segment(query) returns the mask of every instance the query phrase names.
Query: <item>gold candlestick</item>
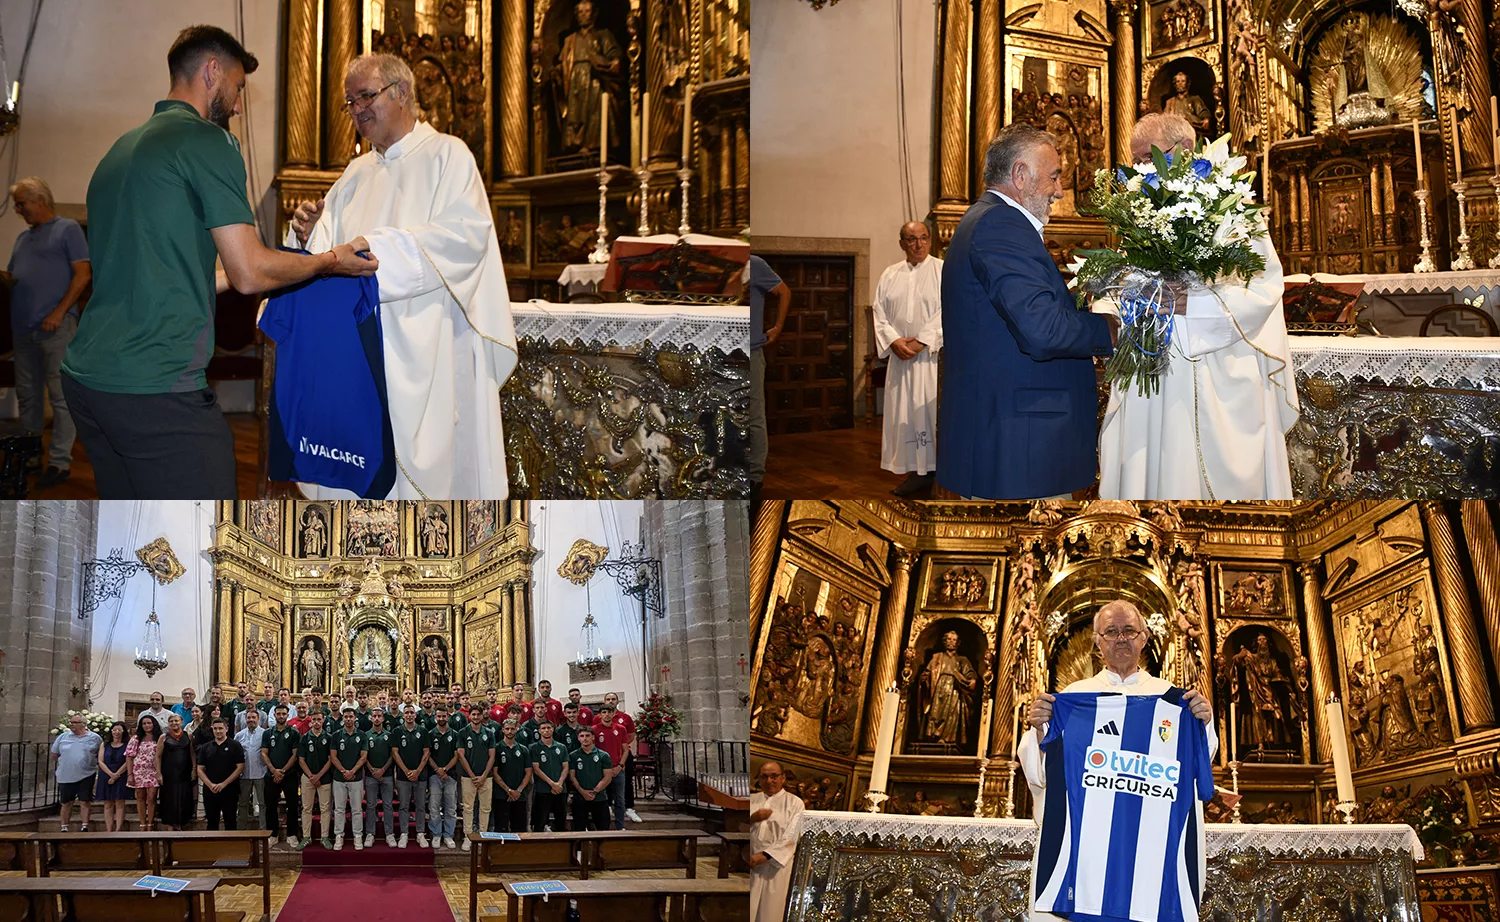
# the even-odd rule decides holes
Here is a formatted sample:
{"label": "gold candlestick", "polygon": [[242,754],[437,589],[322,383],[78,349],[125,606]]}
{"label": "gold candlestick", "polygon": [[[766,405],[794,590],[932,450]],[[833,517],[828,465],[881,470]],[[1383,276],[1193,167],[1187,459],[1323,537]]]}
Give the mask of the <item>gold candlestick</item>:
{"label": "gold candlestick", "polygon": [[979,772],[978,785],[973,814],[974,818],[983,818],[985,807],[984,795],[987,769],[990,760],[982,757],[979,761]]}
{"label": "gold candlestick", "polygon": [[643,159],[641,166],[636,172],[639,182],[639,195],[640,199],[639,218],[637,232],[642,237],[649,236],[651,232],[649,220],[649,205],[648,200],[651,171],[647,167]]}
{"label": "gold candlestick", "polygon": [[[1489,260],[1488,266],[1493,269],[1500,269],[1500,240],[1497,240],[1496,247],[1496,251]],[[1500,201],[1500,172],[1491,176],[1490,180],[1496,191],[1497,201]],[[1500,159],[1497,159],[1496,165],[1498,170],[1500,170]]]}
{"label": "gold candlestick", "polygon": [[689,192],[690,180],[692,173],[690,169],[685,167],[677,171],[677,175],[680,181],[681,191],[681,213],[678,231],[679,236],[684,236],[691,232],[690,223],[690,203]]}
{"label": "gold candlestick", "polygon": [[1466,199],[1467,183],[1460,178],[1453,185],[1457,201],[1460,232],[1457,239],[1460,245],[1458,256],[1453,259],[1450,268],[1455,271],[1470,270],[1475,267],[1469,248],[1470,237],[1467,231]]}
{"label": "gold candlestick", "polygon": [[599,205],[597,235],[595,247],[588,257],[589,264],[606,264],[609,260],[610,254],[606,240],[607,234],[607,191],[609,180],[609,172],[601,166],[597,174],[599,185]]}
{"label": "gold candlestick", "polygon": [[1007,777],[1006,794],[1002,815],[1006,818],[1014,818],[1015,814],[1014,783],[1016,770],[1019,766],[1018,762],[1012,759],[1006,762]]}
{"label": "gold candlestick", "polygon": [[1427,206],[1429,194],[1427,188],[1418,188],[1415,193],[1418,203],[1420,234],[1420,240],[1422,251],[1421,257],[1413,268],[1413,272],[1422,273],[1436,272],[1436,267],[1430,249],[1431,243],[1429,235]]}
{"label": "gold candlestick", "polygon": [[[1232,791],[1235,795],[1239,795],[1238,780],[1238,772],[1241,763],[1237,759],[1230,762],[1229,766],[1231,770],[1232,786]],[[1241,813],[1238,798],[1232,808],[1232,817],[1231,822],[1237,824],[1242,823]]]}

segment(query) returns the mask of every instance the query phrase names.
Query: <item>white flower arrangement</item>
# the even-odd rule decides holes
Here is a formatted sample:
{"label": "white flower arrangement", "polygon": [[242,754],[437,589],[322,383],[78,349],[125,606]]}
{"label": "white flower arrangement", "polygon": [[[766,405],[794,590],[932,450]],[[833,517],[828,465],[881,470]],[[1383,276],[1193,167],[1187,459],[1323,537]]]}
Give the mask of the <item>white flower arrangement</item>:
{"label": "white flower arrangement", "polygon": [[61,718],[57,726],[50,731],[51,735],[59,735],[63,733],[71,732],[70,722],[72,717],[79,715],[84,717],[86,728],[93,731],[102,737],[106,736],[109,728],[118,718],[111,714],[100,712],[69,710],[65,716]]}

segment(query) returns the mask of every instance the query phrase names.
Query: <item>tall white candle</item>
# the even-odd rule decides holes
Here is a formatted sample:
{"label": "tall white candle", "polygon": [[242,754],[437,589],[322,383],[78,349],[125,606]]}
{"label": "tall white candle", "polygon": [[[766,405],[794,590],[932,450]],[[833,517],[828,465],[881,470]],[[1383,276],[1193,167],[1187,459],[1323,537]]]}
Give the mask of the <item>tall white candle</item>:
{"label": "tall white candle", "polygon": [[1461,148],[1461,129],[1457,109],[1455,108],[1453,130],[1454,142],[1454,153],[1456,173],[1456,177],[1462,179],[1463,167]]}
{"label": "tall white candle", "polygon": [[870,782],[869,790],[876,792],[886,792],[890,760],[893,748],[896,722],[900,701],[899,693],[894,687],[890,687],[883,693],[880,720]]}
{"label": "tall white candle", "polygon": [[608,136],[609,94],[601,94],[600,134],[600,164],[601,168],[606,165],[608,153]]}
{"label": "tall white candle", "polygon": [[1413,131],[1415,147],[1415,156],[1418,184],[1419,189],[1424,186],[1424,176],[1421,140],[1419,120],[1414,119],[1413,124]]}
{"label": "tall white candle", "polygon": [[1012,761],[1016,761],[1018,752],[1019,742],[1019,737],[1023,731],[1022,714],[1022,704],[1018,694],[1013,707],[1012,759]]}
{"label": "tall white candle", "polygon": [[1500,172],[1500,116],[1497,116],[1497,97],[1493,94],[1490,99],[1492,142],[1492,162],[1496,172]]}
{"label": "tall white candle", "polygon": [[1230,724],[1229,728],[1230,742],[1229,756],[1231,761],[1236,760],[1238,748],[1237,743],[1237,704],[1231,699],[1230,714]]}
{"label": "tall white candle", "polygon": [[644,165],[649,160],[651,153],[649,141],[650,117],[650,92],[645,92],[642,96],[641,125],[641,160]]}
{"label": "tall white candle", "polygon": [[681,164],[685,168],[689,163],[691,148],[691,135],[692,129],[691,110],[694,87],[690,85],[686,90],[684,99]]}
{"label": "tall white candle", "polygon": [[1329,730],[1338,798],[1340,802],[1355,802],[1355,792],[1347,743],[1347,733],[1341,704],[1336,698],[1327,702],[1325,707]]}

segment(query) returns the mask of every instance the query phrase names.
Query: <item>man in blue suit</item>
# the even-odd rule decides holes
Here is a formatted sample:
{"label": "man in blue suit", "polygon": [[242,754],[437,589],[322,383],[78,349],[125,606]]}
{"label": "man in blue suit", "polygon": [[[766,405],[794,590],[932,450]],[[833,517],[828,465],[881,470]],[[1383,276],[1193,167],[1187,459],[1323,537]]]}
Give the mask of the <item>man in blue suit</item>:
{"label": "man in blue suit", "polygon": [[1004,128],[987,149],[984,179],[988,191],[963,216],[947,251],[942,280],[944,366],[939,420],[938,481],[945,489],[970,498],[1005,499],[1054,498],[1089,487],[1097,472],[1097,394],[1092,357],[1112,354],[1118,323],[1112,315],[1081,312],[1041,238],[1053,203],[1062,198],[1060,157],[1052,135],[1023,123]]}

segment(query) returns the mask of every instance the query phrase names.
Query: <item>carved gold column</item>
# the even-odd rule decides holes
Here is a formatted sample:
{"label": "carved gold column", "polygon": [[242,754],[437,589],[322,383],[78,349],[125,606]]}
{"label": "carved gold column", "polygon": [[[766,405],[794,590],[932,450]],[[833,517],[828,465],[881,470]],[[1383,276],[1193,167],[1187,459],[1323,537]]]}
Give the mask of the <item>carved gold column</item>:
{"label": "carved gold column", "polygon": [[894,546],[892,553],[895,565],[891,572],[892,581],[881,621],[881,631],[879,645],[875,660],[875,673],[869,695],[861,751],[874,751],[877,742],[884,692],[894,681],[905,640],[902,635],[909,591],[911,570],[917,559],[917,552]]}
{"label": "carved gold column", "polygon": [[[1307,171],[1305,167],[1299,167],[1297,177],[1302,205],[1300,212],[1301,233],[1302,249],[1307,250],[1312,250],[1310,211],[1311,213],[1311,204]],[[1318,271],[1310,267],[1307,271]]]}
{"label": "carved gold column", "polygon": [[351,159],[355,142],[355,132],[352,119],[342,110],[345,93],[344,76],[348,65],[357,54],[358,42],[357,0],[332,0],[329,4],[329,22],[327,48],[327,65],[328,83],[326,92],[328,136],[325,164],[328,168],[343,168]]}
{"label": "carved gold column", "polygon": [[[316,168],[320,163],[319,134],[319,86],[320,68],[313,66],[288,66],[286,76],[286,104],[285,165],[289,167]],[[287,11],[287,60],[291,62],[316,62],[320,60],[318,44],[321,33],[318,0],[290,0]]]}
{"label": "carved gold column", "polygon": [[749,133],[750,129],[748,112],[737,117],[735,121],[735,189],[734,194],[735,212],[734,225],[744,226],[749,224],[750,204],[750,179],[751,159]]}
{"label": "carved gold column", "polygon": [[1116,163],[1129,164],[1133,162],[1130,146],[1130,140],[1136,119],[1137,105],[1135,16],[1136,12],[1135,0],[1112,0],[1111,5],[1116,14],[1114,54],[1111,89],[1113,96]]}
{"label": "carved gold column", "polygon": [[218,645],[217,654],[217,666],[213,679],[215,685],[229,680],[232,659],[234,622],[233,611],[233,582],[224,576],[218,579],[218,599],[216,623]]}
{"label": "carved gold column", "polygon": [[515,614],[514,641],[514,655],[515,677],[512,682],[524,682],[531,686],[532,678],[530,673],[529,644],[529,625],[528,606],[526,602],[526,588],[524,583],[518,581],[511,584],[512,607]]}
{"label": "carved gold column", "polygon": [[973,148],[971,156],[971,189],[981,189],[985,158],[988,146],[1000,130],[1004,108],[1001,97],[1001,38],[1002,12],[1000,0],[979,0],[974,85],[974,113]]}
{"label": "carved gold column", "polygon": [[1427,528],[1442,609],[1442,623],[1446,629],[1449,649],[1453,661],[1463,729],[1480,729],[1495,726],[1493,707],[1489,697],[1479,629],[1471,610],[1451,524],[1440,502],[1422,502],[1421,509]]}
{"label": "carved gold column", "polygon": [[1303,598],[1308,634],[1309,651],[1312,669],[1314,723],[1317,727],[1315,761],[1332,761],[1329,727],[1323,717],[1322,703],[1338,688],[1333,669],[1337,654],[1331,641],[1324,609],[1318,560],[1299,563],[1298,571],[1302,578]]}
{"label": "carved gold column", "polygon": [[969,0],[945,0],[946,20],[943,26],[942,47],[942,68],[939,103],[938,198],[932,209],[935,251],[945,249],[970,201],[968,158],[969,154],[970,68],[969,55],[972,37],[972,13]]}
{"label": "carved gold column", "polygon": [[786,500],[764,500],[759,506],[752,534],[749,570],[750,602],[750,623],[749,636],[752,647],[756,645],[760,626],[769,593],[772,568],[783,518],[788,504]]}
{"label": "carved gold column", "polygon": [[237,683],[245,680],[243,651],[245,646],[244,601],[244,586],[235,585],[232,590],[231,599],[233,633],[232,648],[230,652],[229,669],[230,681]]}
{"label": "carved gold column", "polygon": [[1484,167],[1493,167],[1492,126],[1490,122],[1489,100],[1491,89],[1488,59],[1489,43],[1483,39],[1488,33],[1480,0],[1461,0],[1453,14],[1461,23],[1467,37],[1466,53],[1462,62],[1463,79],[1468,93],[1461,103],[1471,111],[1462,122],[1460,129],[1464,163],[1472,172]]}
{"label": "carved gold column", "polygon": [[[511,594],[508,586],[501,586],[501,629],[499,643],[499,653],[501,681],[503,685],[512,685],[516,680],[516,671],[513,656],[515,615]],[[489,651],[483,651],[484,656]]]}
{"label": "carved gold column", "polygon": [[497,54],[497,62],[500,68],[500,95],[499,116],[501,151],[500,173],[503,178],[528,174],[527,153],[527,114],[528,102],[527,67],[529,60],[527,36],[528,32],[526,0],[501,0],[500,47]]}

